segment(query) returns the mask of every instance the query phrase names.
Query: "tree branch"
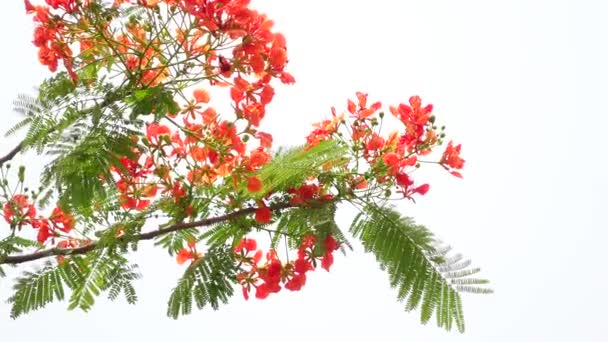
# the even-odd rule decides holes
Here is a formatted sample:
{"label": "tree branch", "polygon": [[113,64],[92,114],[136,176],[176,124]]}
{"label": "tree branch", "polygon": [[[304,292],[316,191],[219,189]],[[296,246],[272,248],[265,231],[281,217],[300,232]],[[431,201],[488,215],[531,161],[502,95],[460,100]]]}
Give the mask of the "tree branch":
{"label": "tree branch", "polygon": [[5,163],[9,161],[17,155],[21,150],[23,146],[23,143],[19,143],[16,147],[11,150],[8,154],[0,158],[0,167]]}
{"label": "tree branch", "polygon": [[[125,242],[149,240],[162,235],[191,228],[195,228],[207,226],[219,223],[250,214],[254,212],[258,208],[247,208],[223,215],[192,222],[175,224],[168,227],[144,233],[142,233],[126,238],[116,238],[120,242]],[[18,264],[54,256],[64,256],[85,254],[91,251],[104,248],[104,246],[99,244],[99,241],[94,241],[85,246],[73,248],[52,248],[28,254],[9,256],[0,259],[0,264]],[[277,211],[295,206],[288,203],[281,203],[268,207],[273,211]]]}

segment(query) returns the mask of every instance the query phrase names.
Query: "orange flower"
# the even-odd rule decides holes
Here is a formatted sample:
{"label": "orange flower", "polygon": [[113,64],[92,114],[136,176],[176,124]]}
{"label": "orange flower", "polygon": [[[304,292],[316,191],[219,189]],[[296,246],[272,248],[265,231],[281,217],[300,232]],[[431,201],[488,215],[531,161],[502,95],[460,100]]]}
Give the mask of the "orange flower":
{"label": "orange flower", "polygon": [[272,146],[273,139],[272,135],[269,134],[264,132],[257,132],[255,136],[257,138],[261,141],[260,142],[261,147],[268,149],[270,149]]}
{"label": "orange flower", "polygon": [[194,241],[190,241],[187,248],[183,248],[176,256],[176,260],[178,264],[182,265],[183,264],[187,261],[191,259],[194,260],[199,259],[203,257],[202,253],[197,252],[196,247],[196,242]]}
{"label": "orange flower", "polygon": [[270,154],[264,151],[260,148],[257,149],[251,152],[250,156],[249,167],[253,170],[258,168],[270,162],[271,158]]}
{"label": "orange flower", "polygon": [[254,176],[252,177],[248,177],[247,184],[247,190],[253,193],[261,191],[263,187],[263,183],[262,182],[258,177]]}
{"label": "orange flower", "polygon": [[453,146],[453,142],[451,140],[448,145],[441,158],[440,163],[441,164],[448,166],[455,169],[461,169],[464,165],[464,160],[460,156],[461,145]]}
{"label": "orange flower", "polygon": [[190,149],[190,154],[194,160],[199,162],[203,162],[206,160],[207,156],[207,151],[204,147],[195,146]]}
{"label": "orange flower", "polygon": [[146,127],[146,136],[149,142],[154,146],[158,144],[160,135],[170,135],[170,130],[167,126],[158,124],[158,123],[153,122]]}
{"label": "orange flower", "polygon": [[210,96],[207,90],[201,88],[197,88],[199,89],[194,90],[193,94],[195,99],[197,103],[208,103],[210,99]]}
{"label": "orange flower", "polygon": [[206,124],[210,124],[215,122],[217,117],[217,113],[214,108],[210,107],[206,109],[206,110],[202,112],[203,122]]}

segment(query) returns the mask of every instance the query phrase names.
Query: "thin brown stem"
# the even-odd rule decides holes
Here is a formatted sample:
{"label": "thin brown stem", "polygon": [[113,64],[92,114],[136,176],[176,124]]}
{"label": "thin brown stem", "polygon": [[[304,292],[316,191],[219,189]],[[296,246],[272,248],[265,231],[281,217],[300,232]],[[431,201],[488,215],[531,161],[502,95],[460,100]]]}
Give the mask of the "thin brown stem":
{"label": "thin brown stem", "polygon": [[[253,207],[236,211],[223,215],[191,222],[175,224],[168,227],[144,233],[137,234],[126,238],[117,238],[118,242],[132,242],[152,239],[166,234],[191,228],[197,228],[216,224],[253,213],[258,209]],[[64,256],[85,254],[94,250],[101,249],[105,247],[96,240],[84,246],[73,248],[51,248],[28,254],[7,256],[0,260],[0,264],[19,264],[49,257],[54,256]],[[270,206],[270,210],[277,211],[295,206],[288,203],[282,203]]]}
{"label": "thin brown stem", "polygon": [[5,163],[11,160],[21,151],[23,144],[24,143],[19,143],[16,147],[12,149],[9,153],[4,156],[0,158],[0,167]]}

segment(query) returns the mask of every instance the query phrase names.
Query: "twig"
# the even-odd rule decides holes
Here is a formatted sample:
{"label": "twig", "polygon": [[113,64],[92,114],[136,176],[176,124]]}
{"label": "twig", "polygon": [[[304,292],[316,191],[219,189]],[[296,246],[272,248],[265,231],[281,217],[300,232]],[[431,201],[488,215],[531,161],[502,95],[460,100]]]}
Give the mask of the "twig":
{"label": "twig", "polygon": [[[128,242],[135,241],[150,240],[156,237],[170,233],[187,229],[208,226],[226,221],[253,213],[258,208],[247,208],[223,215],[192,222],[175,224],[168,227],[144,233],[139,234],[125,238],[121,237],[117,238],[118,242]],[[98,242],[100,241],[94,241],[84,246],[73,248],[52,248],[28,254],[8,256],[0,260],[0,264],[18,264],[54,256],[64,256],[85,254],[91,251],[106,247]],[[273,211],[277,211],[295,206],[288,203],[281,203],[269,207]]]}

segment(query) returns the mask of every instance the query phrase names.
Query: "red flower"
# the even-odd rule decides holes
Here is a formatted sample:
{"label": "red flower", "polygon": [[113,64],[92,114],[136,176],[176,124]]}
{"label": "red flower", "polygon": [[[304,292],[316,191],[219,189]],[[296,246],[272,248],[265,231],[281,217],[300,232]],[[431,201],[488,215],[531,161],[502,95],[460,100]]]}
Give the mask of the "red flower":
{"label": "red flower", "polygon": [[406,173],[400,173],[396,175],[396,181],[398,185],[404,188],[406,188],[410,186],[414,183]]}
{"label": "red flower", "polygon": [[389,167],[389,174],[391,175],[395,175],[399,171],[401,158],[399,155],[393,152],[389,152],[382,155],[382,159],[385,164]]}
{"label": "red flower", "polygon": [[255,239],[243,238],[235,248],[234,251],[237,253],[241,252],[243,249],[247,252],[249,252],[253,251],[257,249],[257,243]]}
{"label": "red flower", "polygon": [[197,88],[199,89],[194,90],[193,94],[195,99],[197,103],[208,103],[210,99],[210,96],[207,90],[201,88]]}
{"label": "red flower", "polygon": [[246,301],[247,300],[249,299],[249,290],[248,290],[246,285],[243,285],[242,287],[242,291],[243,297],[244,297]]}
{"label": "red flower", "polygon": [[181,265],[185,263],[188,260],[192,258],[192,256],[191,252],[187,249],[184,248],[178,253],[176,257],[177,263]]}
{"label": "red flower", "polygon": [[385,141],[383,138],[378,135],[375,132],[368,142],[366,146],[366,150],[371,151],[375,151],[380,150],[384,147]]}
{"label": "red flower", "polygon": [[303,274],[314,269],[313,265],[308,261],[307,261],[302,258],[300,258],[295,260],[294,265],[294,270],[299,273]]}
{"label": "red flower", "polygon": [[262,166],[263,166],[270,162],[272,158],[270,154],[266,152],[261,148],[258,148],[250,152],[249,163],[248,165],[250,170],[255,170]]}
{"label": "red flower", "polygon": [[53,224],[55,228],[67,233],[71,231],[74,226],[74,217],[70,214],[63,212],[60,207],[56,207],[49,218]]}
{"label": "red flower", "polygon": [[265,207],[259,207],[255,212],[255,220],[258,222],[262,224],[267,224],[271,222],[272,215],[272,211],[267,207],[263,206]]}
{"label": "red flower", "polygon": [[[465,160],[460,157],[461,145],[453,146],[453,142],[450,141],[444,152],[440,161],[440,164],[447,166],[454,169],[459,169],[463,168]],[[458,172],[456,176],[460,175]]]}
{"label": "red flower", "polygon": [[28,222],[34,218],[36,214],[36,210],[34,206],[28,202],[27,196],[21,194],[13,195],[13,198],[4,205],[3,215],[7,223],[13,222],[13,217],[16,216],[20,224]]}
{"label": "red flower", "polygon": [[179,265],[183,264],[187,261],[191,259],[194,260],[199,259],[203,257],[203,253],[198,253],[196,249],[196,245],[194,241],[192,241],[188,243],[188,247],[187,248],[183,248],[176,256],[176,260]]}
{"label": "red flower", "polygon": [[255,136],[257,138],[261,141],[260,142],[261,147],[268,149],[269,149],[273,146],[272,145],[273,140],[272,135],[269,134],[264,132],[257,132]]}
{"label": "red flower", "polygon": [[285,288],[292,291],[298,291],[305,285],[306,281],[306,275],[303,273],[299,274],[294,274],[294,276],[285,284]]}
{"label": "red flower", "polygon": [[424,184],[412,190],[413,193],[419,193],[420,195],[424,195],[429,191],[430,187],[430,185],[428,184]]}
{"label": "red flower", "polygon": [[327,253],[333,252],[339,248],[339,245],[337,241],[332,235],[328,235],[325,240],[325,246]]}
{"label": "red flower", "polygon": [[32,227],[39,230],[37,236],[37,241],[40,243],[44,243],[47,239],[52,237],[55,235],[54,230],[50,225],[48,220],[43,219],[41,220],[34,220],[32,223]]}
{"label": "red flower", "polygon": [[149,124],[146,129],[146,136],[148,140],[152,146],[156,146],[158,144],[160,135],[167,135],[167,136],[171,134],[170,130],[167,126],[158,124],[153,122],[153,123]]}
{"label": "red flower", "polygon": [[264,283],[262,284],[257,286],[256,288],[256,292],[255,297],[259,299],[263,299],[267,298],[270,293],[270,292],[267,285]]}
{"label": "red flower", "polygon": [[333,254],[329,253],[327,253],[322,257],[321,262],[321,267],[325,269],[325,270],[329,272],[330,271],[330,267],[333,265],[334,259]]}
{"label": "red flower", "polygon": [[258,192],[263,189],[263,184],[261,180],[257,177],[253,176],[254,177],[248,177],[247,187],[248,191],[253,193]]}

